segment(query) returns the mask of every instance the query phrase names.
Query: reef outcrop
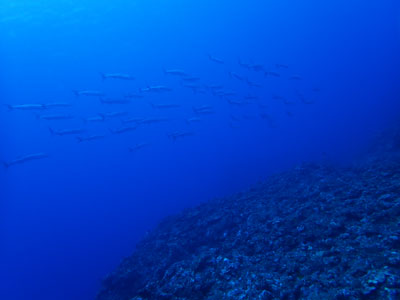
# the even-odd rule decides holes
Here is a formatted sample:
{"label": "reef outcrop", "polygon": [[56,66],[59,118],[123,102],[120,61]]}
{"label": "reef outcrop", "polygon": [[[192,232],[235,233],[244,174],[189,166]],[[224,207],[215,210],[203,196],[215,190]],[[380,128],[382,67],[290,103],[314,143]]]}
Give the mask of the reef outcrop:
{"label": "reef outcrop", "polygon": [[346,167],[336,167],[327,164],[309,163],[276,175],[244,192],[226,198],[214,200],[165,219],[138,244],[133,254],[124,260],[104,281],[97,300],[193,299],[261,299],[400,299],[400,138],[391,136],[390,143],[386,140],[355,163]]}

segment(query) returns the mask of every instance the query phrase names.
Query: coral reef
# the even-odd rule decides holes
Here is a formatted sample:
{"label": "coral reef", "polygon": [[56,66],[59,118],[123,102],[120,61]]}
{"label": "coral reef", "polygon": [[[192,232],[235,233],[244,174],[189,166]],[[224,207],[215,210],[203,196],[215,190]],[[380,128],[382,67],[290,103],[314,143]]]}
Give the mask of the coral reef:
{"label": "coral reef", "polygon": [[124,260],[117,269],[104,280],[102,289],[97,296],[98,300],[191,299],[261,299],[400,299],[400,147],[397,139],[390,148],[369,153],[364,159],[348,167],[335,167],[324,164],[306,164],[283,173],[275,175],[246,191],[227,198],[214,200],[166,219],[140,242],[132,256]]}

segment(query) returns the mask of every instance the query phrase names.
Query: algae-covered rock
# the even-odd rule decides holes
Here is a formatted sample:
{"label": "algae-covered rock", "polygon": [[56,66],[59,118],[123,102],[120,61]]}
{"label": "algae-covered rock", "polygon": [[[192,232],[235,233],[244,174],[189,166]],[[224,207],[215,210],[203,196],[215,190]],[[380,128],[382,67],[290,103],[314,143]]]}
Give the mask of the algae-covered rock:
{"label": "algae-covered rock", "polygon": [[321,164],[307,164],[271,177],[265,182],[233,196],[208,202],[165,220],[139,243],[132,256],[126,259],[104,280],[102,289],[97,296],[97,300],[200,299],[289,299],[400,299],[400,155],[391,144],[390,151],[369,153],[364,159],[349,167],[334,167]]}

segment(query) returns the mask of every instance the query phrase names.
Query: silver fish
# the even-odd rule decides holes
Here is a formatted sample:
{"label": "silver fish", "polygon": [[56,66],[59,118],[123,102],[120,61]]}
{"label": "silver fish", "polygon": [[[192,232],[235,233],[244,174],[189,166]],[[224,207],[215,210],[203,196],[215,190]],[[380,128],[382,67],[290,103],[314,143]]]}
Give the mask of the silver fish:
{"label": "silver fish", "polygon": [[119,134],[129,132],[134,130],[138,127],[136,126],[125,126],[115,129],[110,129],[111,133],[115,134]]}
{"label": "silver fish", "polygon": [[85,130],[81,128],[80,128],[65,129],[55,130],[49,127],[50,133],[53,135],[60,135],[58,136],[70,135],[83,133]]}
{"label": "silver fish", "polygon": [[42,104],[23,104],[13,105],[7,104],[6,106],[11,110],[41,110],[45,108],[46,107]]}
{"label": "silver fish", "polygon": [[301,77],[297,75],[294,75],[288,78],[291,80],[302,80],[302,77]]}
{"label": "silver fish", "polygon": [[130,93],[126,94],[123,96],[126,98],[130,98],[139,99],[144,98],[144,96],[140,94]]}
{"label": "silver fish", "polygon": [[251,63],[250,68],[257,72],[264,71],[264,66],[261,64],[252,64]]}
{"label": "silver fish", "polygon": [[71,107],[72,105],[73,104],[62,102],[55,102],[53,103],[47,103],[42,105],[47,109],[50,108],[60,108]]}
{"label": "silver fish", "polygon": [[172,89],[166,86],[161,85],[157,85],[155,86],[149,86],[145,88],[140,89],[141,92],[154,92],[159,93],[164,92],[168,92],[172,91]]}
{"label": "silver fish", "polygon": [[76,90],[72,92],[74,92],[75,96],[87,96],[100,97],[104,96],[104,93],[100,91],[94,90],[82,90],[78,91]]}
{"label": "silver fish", "polygon": [[252,95],[248,95],[244,97],[244,99],[249,100],[255,100],[260,98],[257,96]]}
{"label": "silver fish", "polygon": [[221,59],[211,55],[211,54],[206,55],[208,56],[209,60],[219,64],[224,64],[224,61]]}
{"label": "silver fish", "polygon": [[19,157],[11,161],[7,162],[3,162],[3,165],[7,168],[11,166],[24,163],[29,161],[46,158],[49,156],[45,153],[41,152],[38,153],[35,153],[22,156]]}
{"label": "silver fish", "polygon": [[138,124],[139,123],[143,120],[144,120],[143,118],[133,117],[131,117],[131,118],[123,120],[122,121],[123,124],[136,123]]}
{"label": "silver fish", "polygon": [[232,105],[236,105],[240,106],[249,104],[250,103],[245,101],[235,100],[230,99],[229,98],[228,103]]}
{"label": "silver fish", "polygon": [[238,74],[234,72],[229,72],[229,75],[233,78],[235,78],[241,81],[246,81],[247,78]]}
{"label": "silver fish", "polygon": [[287,69],[290,67],[288,65],[282,64],[275,64],[276,68],[283,69]]}
{"label": "silver fish", "polygon": [[254,87],[262,88],[261,87],[263,86],[259,84],[251,81],[247,79],[246,82],[249,86]]}
{"label": "silver fish", "polygon": [[100,101],[103,104],[128,104],[132,102],[126,99],[107,99],[107,98],[105,99],[101,98]]}
{"label": "silver fish", "polygon": [[105,137],[105,135],[89,135],[91,136],[81,137],[76,137],[76,138],[79,143],[82,142],[87,141],[91,141],[101,139]]}
{"label": "silver fish", "polygon": [[151,103],[151,104],[153,108],[162,109],[174,108],[178,108],[181,106],[178,104],[173,104],[169,103],[163,104],[157,104]]}
{"label": "silver fish", "polygon": [[178,69],[164,69],[164,74],[168,75],[183,76],[181,77],[185,76],[189,76],[188,75],[184,70]]}
{"label": "silver fish", "polygon": [[193,111],[197,114],[212,114],[214,113],[213,108],[212,106],[207,105],[203,105],[201,106],[193,107]]}
{"label": "silver fish", "polygon": [[201,118],[197,117],[192,117],[187,119],[186,118],[186,122],[189,124],[196,122],[200,122],[201,120]]}
{"label": "silver fish", "polygon": [[251,64],[245,63],[239,58],[238,60],[238,64],[242,67],[246,68],[247,69],[251,69]]}
{"label": "silver fish", "polygon": [[151,124],[158,123],[162,122],[169,121],[169,119],[163,118],[147,118],[145,119],[144,119],[140,121],[139,120],[139,124]]}
{"label": "silver fish", "polygon": [[267,71],[264,73],[266,77],[267,76],[269,75],[275,77],[280,77],[280,74],[276,72],[272,71]]}
{"label": "silver fish", "polygon": [[39,119],[46,120],[62,120],[71,119],[74,117],[70,115],[60,114],[47,114],[45,115],[37,115],[38,120]]}
{"label": "silver fish", "polygon": [[109,112],[103,113],[99,113],[99,115],[105,119],[116,118],[128,115],[128,112],[121,111],[118,111],[114,112]]}
{"label": "silver fish", "polygon": [[129,147],[129,151],[132,152],[134,152],[146,147],[148,147],[150,144],[146,142],[141,142],[143,143],[139,143],[133,146],[134,147]]}
{"label": "silver fish", "polygon": [[182,80],[188,82],[195,82],[200,80],[200,78],[198,77],[183,77]]}
{"label": "silver fish", "polygon": [[194,134],[193,132],[187,131],[174,131],[176,132],[169,133],[166,135],[174,141],[178,138],[181,138],[189,136],[193,136]]}
{"label": "silver fish", "polygon": [[101,115],[97,115],[99,116],[95,116],[82,119],[85,121],[83,122],[101,122],[105,121],[105,117]]}
{"label": "silver fish", "polygon": [[131,80],[132,80],[136,79],[132,76],[128,74],[118,73],[101,73],[102,80],[110,78],[111,79]]}

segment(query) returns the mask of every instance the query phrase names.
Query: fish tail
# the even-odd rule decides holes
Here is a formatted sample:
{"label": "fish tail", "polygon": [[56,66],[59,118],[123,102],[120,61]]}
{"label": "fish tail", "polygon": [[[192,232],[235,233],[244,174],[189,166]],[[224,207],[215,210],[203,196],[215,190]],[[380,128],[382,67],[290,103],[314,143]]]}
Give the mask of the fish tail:
{"label": "fish tail", "polygon": [[4,169],[8,169],[10,165],[10,164],[4,161],[2,162],[4,167],[6,168]]}
{"label": "fish tail", "polygon": [[9,110],[13,110],[13,106],[9,104],[4,104]]}
{"label": "fish tail", "polygon": [[52,135],[55,135],[55,131],[50,127],[48,127],[49,130]]}
{"label": "fish tail", "polygon": [[76,97],[79,97],[79,91],[75,90],[72,91]]}
{"label": "fish tail", "polygon": [[80,137],[76,137],[78,143],[82,142],[83,140],[84,139]]}
{"label": "fish tail", "polygon": [[100,72],[100,75],[102,79],[103,80],[107,79],[107,77],[105,73]]}

